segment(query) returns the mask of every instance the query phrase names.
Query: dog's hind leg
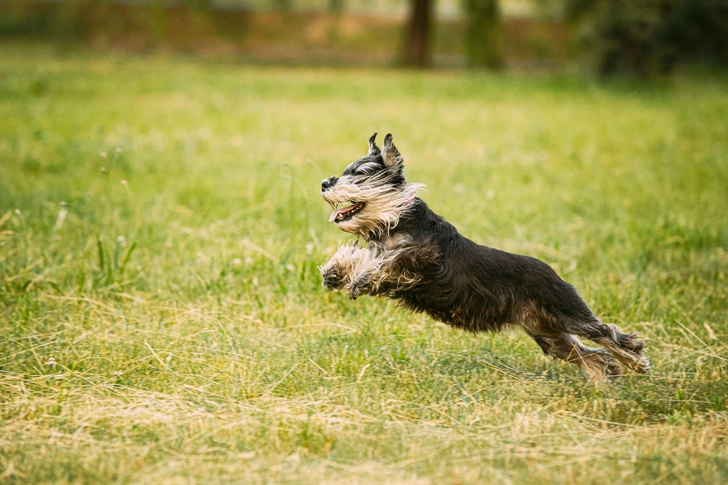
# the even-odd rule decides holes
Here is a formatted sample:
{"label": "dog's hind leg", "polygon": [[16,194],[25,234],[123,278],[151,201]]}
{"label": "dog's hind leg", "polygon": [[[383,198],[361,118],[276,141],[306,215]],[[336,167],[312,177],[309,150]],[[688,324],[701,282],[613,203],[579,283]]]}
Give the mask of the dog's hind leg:
{"label": "dog's hind leg", "polygon": [[614,376],[622,374],[622,370],[616,359],[603,349],[596,349],[584,346],[576,336],[564,332],[545,335],[527,332],[541,348],[545,354],[580,366],[591,378],[599,380],[609,376]]}
{"label": "dog's hind leg", "polygon": [[601,345],[622,364],[633,371],[640,373],[647,373],[650,369],[650,364],[646,357],[642,354],[644,347],[644,341],[638,337],[636,333],[624,334],[615,324],[605,324],[595,319],[594,321],[584,322],[575,322],[569,325],[567,329],[570,332],[595,342]]}

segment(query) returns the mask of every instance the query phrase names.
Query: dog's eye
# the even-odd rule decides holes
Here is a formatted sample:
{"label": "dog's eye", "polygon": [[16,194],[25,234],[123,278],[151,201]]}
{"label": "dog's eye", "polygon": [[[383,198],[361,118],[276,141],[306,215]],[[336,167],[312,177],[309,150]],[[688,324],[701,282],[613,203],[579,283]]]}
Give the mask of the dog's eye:
{"label": "dog's eye", "polygon": [[371,174],[374,170],[374,169],[370,167],[366,167],[364,168],[360,168],[356,169],[353,173],[354,176],[360,176],[367,175]]}
{"label": "dog's eye", "polygon": [[380,167],[374,162],[367,162],[359,165],[352,171],[352,175],[357,176],[365,175],[369,175],[376,171]]}

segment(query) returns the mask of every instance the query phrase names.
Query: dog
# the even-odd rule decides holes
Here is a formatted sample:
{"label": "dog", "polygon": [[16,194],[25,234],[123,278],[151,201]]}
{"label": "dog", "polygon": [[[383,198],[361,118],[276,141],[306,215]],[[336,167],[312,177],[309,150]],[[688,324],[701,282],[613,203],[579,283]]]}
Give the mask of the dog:
{"label": "dog", "polygon": [[[394,144],[392,134],[385,135],[382,150],[376,144],[375,134],[370,138],[368,154],[345,167],[341,177],[332,176],[321,181],[321,195],[334,209],[329,220],[341,230],[357,236],[356,243],[341,246],[328,263],[320,268],[324,287],[331,291],[346,290],[351,300],[363,295],[388,297],[397,300],[401,306],[415,312],[424,312],[434,319],[470,332],[496,332],[508,327],[519,327],[532,337],[546,355],[579,365],[589,377],[599,379],[620,375],[625,367],[639,373],[649,372],[650,364],[643,354],[644,342],[634,333],[625,334],[616,325],[601,323],[572,285],[563,280],[549,265],[533,257],[519,255],[477,244],[463,236],[454,227],[430,209],[417,193],[424,185],[407,182],[404,175],[404,160]],[[603,347],[593,348],[583,345],[578,337],[589,339]]]}

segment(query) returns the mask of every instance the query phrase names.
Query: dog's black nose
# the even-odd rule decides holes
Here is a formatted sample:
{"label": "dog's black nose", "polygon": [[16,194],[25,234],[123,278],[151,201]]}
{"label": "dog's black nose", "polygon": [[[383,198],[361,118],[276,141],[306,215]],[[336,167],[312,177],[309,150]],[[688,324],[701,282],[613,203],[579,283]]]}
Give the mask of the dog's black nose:
{"label": "dog's black nose", "polygon": [[338,178],[333,176],[323,180],[321,183],[321,187],[322,191],[325,191],[332,186],[337,182]]}

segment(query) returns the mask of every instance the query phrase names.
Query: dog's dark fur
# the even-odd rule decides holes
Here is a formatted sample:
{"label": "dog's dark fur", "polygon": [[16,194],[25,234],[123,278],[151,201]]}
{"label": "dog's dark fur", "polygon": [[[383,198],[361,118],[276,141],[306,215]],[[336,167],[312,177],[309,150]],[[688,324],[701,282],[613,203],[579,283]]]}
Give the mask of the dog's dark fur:
{"label": "dog's dark fur", "polygon": [[[455,228],[431,210],[416,194],[421,185],[408,183],[404,176],[403,159],[393,144],[391,135],[386,135],[382,151],[375,144],[376,133],[369,139],[369,153],[346,168],[341,178],[331,177],[322,182],[322,197],[336,209],[330,218],[341,229],[356,235],[368,245],[367,249],[356,245],[343,246],[321,270],[325,287],[331,290],[346,289],[353,300],[362,294],[386,296],[398,300],[401,305],[413,311],[425,312],[437,320],[471,332],[498,331],[508,326],[519,326],[536,341],[545,354],[578,364],[593,378],[622,374],[622,365],[641,373],[649,371],[649,363],[642,353],[644,343],[634,334],[623,334],[617,326],[600,322],[571,285],[560,278],[550,266],[535,258],[513,254],[477,244],[459,234]],[[586,338],[604,346],[598,349],[583,346],[578,337]],[[344,209],[337,209],[338,204],[352,203]]]}

